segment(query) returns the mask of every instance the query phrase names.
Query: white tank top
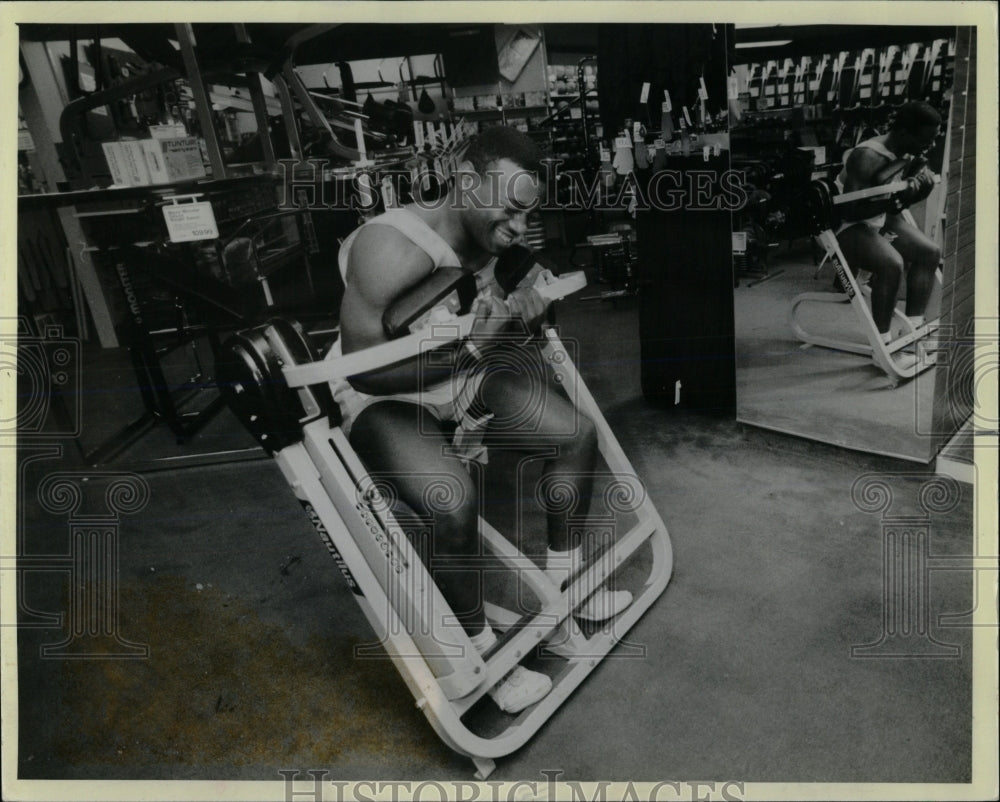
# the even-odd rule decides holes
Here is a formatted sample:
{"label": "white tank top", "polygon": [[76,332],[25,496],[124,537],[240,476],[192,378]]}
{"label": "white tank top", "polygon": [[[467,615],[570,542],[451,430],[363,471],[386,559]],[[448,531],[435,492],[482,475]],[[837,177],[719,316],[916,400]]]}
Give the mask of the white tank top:
{"label": "white tank top", "polygon": [[[869,149],[893,161],[899,158],[891,151],[877,138],[872,138],[859,143],[856,147],[845,152],[843,159],[843,168],[835,180],[837,186],[840,192],[843,192],[847,180],[846,167],[849,157],[856,149],[861,148]],[[842,223],[838,229],[837,233],[857,224],[862,223],[869,225],[878,230],[882,229],[885,225],[887,217],[886,212],[874,217],[850,222]]]}

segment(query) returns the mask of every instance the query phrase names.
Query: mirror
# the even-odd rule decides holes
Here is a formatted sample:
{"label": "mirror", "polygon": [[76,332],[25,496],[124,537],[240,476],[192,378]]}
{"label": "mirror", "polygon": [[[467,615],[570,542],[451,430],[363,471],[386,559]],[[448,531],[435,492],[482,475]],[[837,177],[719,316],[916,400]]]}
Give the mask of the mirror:
{"label": "mirror", "polygon": [[[948,194],[949,128],[956,29],[877,26],[737,26],[734,71],[739,119],[731,126],[733,169],[744,171],[747,202],[734,217],[733,240],[738,419],[743,422],[840,446],[928,463],[941,445],[928,436],[935,401],[934,330],[940,317],[941,270],[937,272],[922,320],[906,308],[908,262],[898,288],[887,350],[882,353],[879,326],[871,316],[871,293],[879,279],[868,278],[856,254],[853,263],[845,256],[843,210],[834,181],[842,172],[846,155],[859,144],[888,134],[900,106],[911,100],[925,101],[940,113],[941,128],[924,153],[928,168],[941,179],[925,198],[907,207],[914,226],[944,254],[945,202]],[[881,287],[881,321],[890,313],[889,282]],[[909,271],[915,298],[920,294],[919,271]],[[935,259],[923,275],[934,276]]]}

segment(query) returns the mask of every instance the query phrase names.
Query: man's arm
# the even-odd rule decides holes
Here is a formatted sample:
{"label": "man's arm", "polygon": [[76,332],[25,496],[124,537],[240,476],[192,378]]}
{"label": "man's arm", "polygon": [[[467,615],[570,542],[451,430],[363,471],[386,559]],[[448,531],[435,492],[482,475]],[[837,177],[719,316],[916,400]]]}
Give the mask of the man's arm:
{"label": "man's arm", "polygon": [[874,177],[887,163],[887,159],[872,149],[865,147],[854,148],[849,156],[846,165],[846,177],[844,191],[846,193],[874,186]]}
{"label": "man's arm", "polygon": [[[434,268],[431,258],[395,228],[376,224],[362,228],[351,247],[340,314],[341,348],[344,355],[388,341],[381,322],[384,312],[396,298],[428,276]],[[378,394],[413,391],[419,387],[419,360],[414,358],[351,378],[351,384],[363,392]]]}
{"label": "man's arm", "polygon": [[[344,355],[387,342],[382,319],[387,308],[404,293],[428,277],[435,268],[432,259],[395,228],[375,225],[361,230],[351,248],[340,315],[341,347]],[[386,394],[417,391],[423,382],[435,383],[447,379],[456,360],[441,359],[443,348],[457,351],[465,346],[461,343],[435,349],[433,359],[429,352],[350,378],[351,384],[360,391],[372,394]],[[469,339],[481,350],[491,347],[491,339],[509,323],[510,313],[499,298],[476,302],[472,310],[478,313]]]}
{"label": "man's arm", "polygon": [[[868,148],[856,148],[850,155],[845,166],[845,178],[844,193],[877,187],[892,183],[906,165],[905,160],[891,160]],[[845,222],[855,222],[885,214],[894,214],[899,211],[895,203],[896,195],[882,194],[876,196],[850,202],[840,206],[840,215]]]}

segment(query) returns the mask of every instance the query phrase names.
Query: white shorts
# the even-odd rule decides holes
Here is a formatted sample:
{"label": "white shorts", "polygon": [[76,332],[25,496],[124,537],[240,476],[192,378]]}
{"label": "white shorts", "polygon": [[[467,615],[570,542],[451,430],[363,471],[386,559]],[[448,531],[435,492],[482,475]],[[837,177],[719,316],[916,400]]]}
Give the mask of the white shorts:
{"label": "white shorts", "polygon": [[[455,422],[458,427],[453,443],[459,458],[486,462],[486,453],[482,445],[482,434],[486,424],[493,417],[489,414],[475,417],[470,413],[484,377],[483,369],[474,369],[455,374],[446,381],[412,392],[377,395],[368,394],[358,391],[345,379],[339,379],[329,383],[334,399],[340,409],[342,430],[349,437],[353,423],[364,409],[380,401],[399,400],[419,405],[428,410],[439,422]],[[326,359],[336,358],[342,355],[338,339],[331,348]]]}

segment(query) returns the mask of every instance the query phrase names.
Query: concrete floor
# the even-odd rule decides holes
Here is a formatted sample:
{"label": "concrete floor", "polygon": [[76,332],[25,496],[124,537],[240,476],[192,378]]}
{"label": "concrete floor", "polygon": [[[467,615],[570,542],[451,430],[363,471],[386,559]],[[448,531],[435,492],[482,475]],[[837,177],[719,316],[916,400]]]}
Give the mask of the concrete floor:
{"label": "concrete floor", "polygon": [[[817,280],[808,240],[798,240],[794,251],[783,249],[771,259],[772,278],[757,284],[745,278],[735,292],[735,317],[737,341],[738,419],[744,422],[850,448],[926,463],[933,461],[931,430],[936,368],[931,368],[893,388],[883,372],[866,357],[805,344],[798,340],[787,322],[792,299],[804,292],[832,292],[833,268],[827,265]],[[814,334],[867,343],[851,305],[846,304],[810,304],[800,309],[800,320]]]}
{"label": "concrete floor", "polygon": [[[697,414],[649,408],[640,397],[636,305],[567,301],[559,309],[564,335],[581,343],[580,369],[671,533],[677,563],[671,585],[628,636],[646,650],[642,659],[606,659],[526,747],[500,762],[491,780],[545,780],[544,772],[561,772],[561,780],[696,780],[797,783],[967,783],[971,776],[971,628],[942,625],[941,615],[966,613],[974,603],[971,571],[933,571],[926,591],[929,637],[911,643],[917,657],[852,657],[852,647],[877,642],[883,630],[883,545],[893,517],[915,516],[927,527],[933,555],[972,555],[972,492],[950,485],[946,513],[922,510],[923,486],[934,475],[914,464],[833,447]],[[65,640],[66,629],[37,616],[68,610],[66,574],[40,568],[25,573],[18,635],[19,777],[44,779],[281,780],[278,770],[325,770],[327,779],[471,779],[471,764],[439,742],[388,660],[353,660],[353,647],[373,640],[362,613],[272,460],[142,473],[149,501],[118,521],[119,638],[149,647],[147,658],[70,660],[41,656],[40,648]],[[61,456],[21,449],[21,554],[65,555],[70,532],[66,513],[42,509],[34,488],[52,472],[75,469],[68,446]],[[243,446],[250,440],[226,410],[182,452]],[[122,470],[179,449],[160,428],[123,456]],[[881,516],[851,497],[855,482],[874,473],[893,505]],[[102,504],[108,478],[91,469],[85,503]],[[113,386],[112,373],[91,373],[97,391]],[[106,639],[103,653],[125,648]]]}

